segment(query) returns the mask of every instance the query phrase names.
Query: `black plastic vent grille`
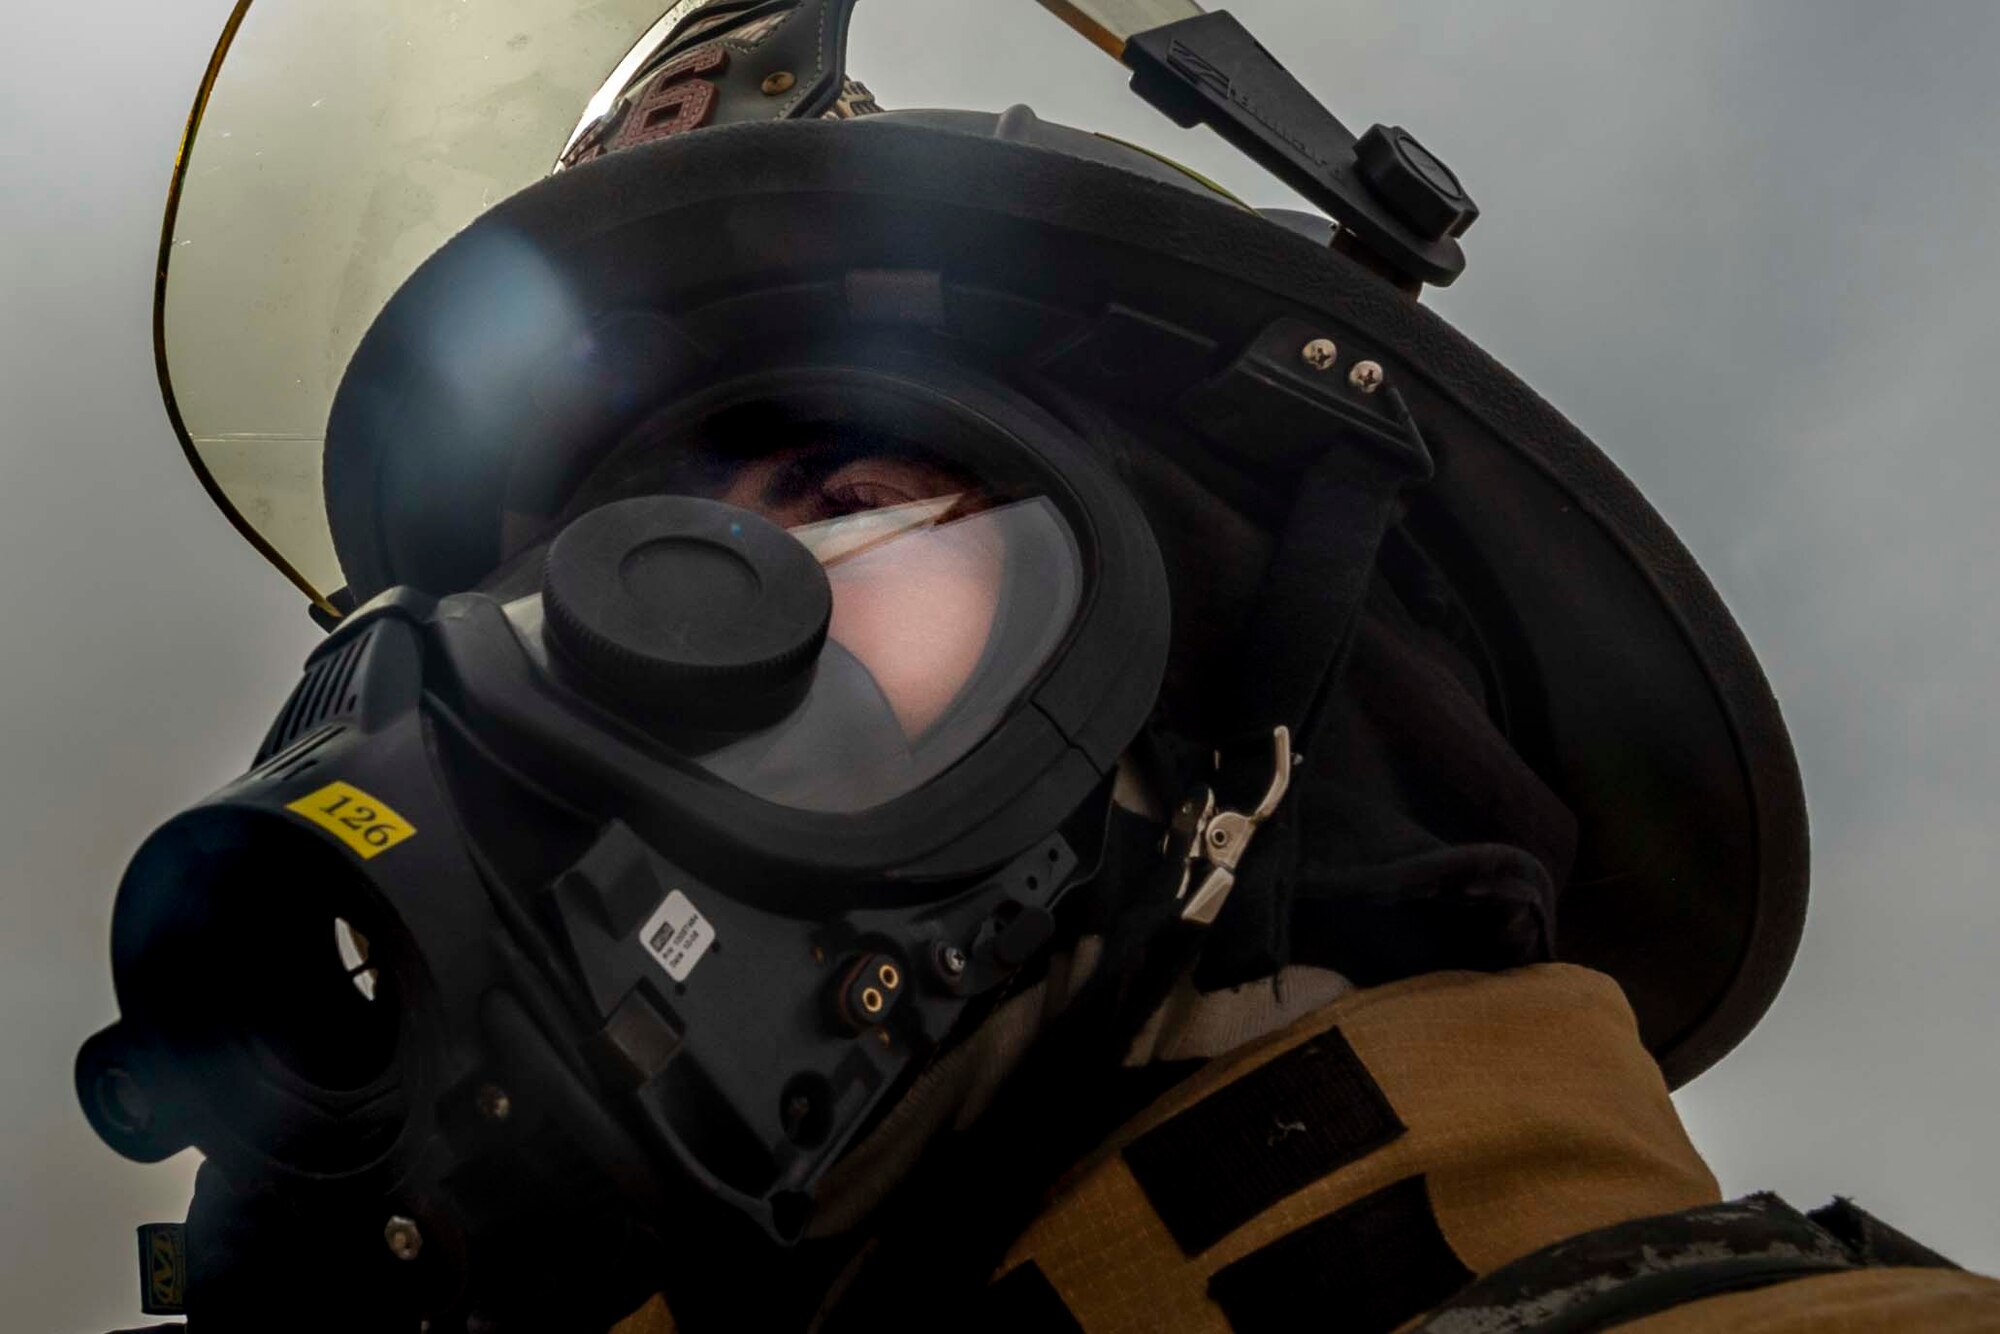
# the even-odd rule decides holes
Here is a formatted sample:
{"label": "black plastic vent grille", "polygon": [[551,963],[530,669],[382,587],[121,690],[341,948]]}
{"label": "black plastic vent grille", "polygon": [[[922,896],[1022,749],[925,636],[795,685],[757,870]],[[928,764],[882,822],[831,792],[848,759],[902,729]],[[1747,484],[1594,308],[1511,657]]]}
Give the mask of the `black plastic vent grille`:
{"label": "black plastic vent grille", "polygon": [[260,779],[272,781],[288,781],[319,763],[319,752],[331,741],[348,730],[342,723],[330,723],[265,759],[258,761],[253,765],[252,774]]}
{"label": "black plastic vent grille", "polygon": [[375,630],[371,628],[355,636],[336,653],[311,663],[259,751],[255,764],[263,762],[327,720],[352,714],[359,703],[353,686],[358,667],[374,638]]}

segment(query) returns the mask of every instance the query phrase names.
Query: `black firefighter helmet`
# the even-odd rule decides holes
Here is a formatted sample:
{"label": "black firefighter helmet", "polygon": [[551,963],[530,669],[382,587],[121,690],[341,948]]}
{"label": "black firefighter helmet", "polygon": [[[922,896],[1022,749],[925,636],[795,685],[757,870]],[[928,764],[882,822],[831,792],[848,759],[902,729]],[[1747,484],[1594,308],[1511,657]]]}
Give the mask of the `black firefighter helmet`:
{"label": "black firefighter helmet", "polygon": [[[883,795],[978,768],[1011,712],[1044,714],[1094,768],[1056,785],[1072,799],[1130,738],[1130,719],[1092,733],[1119,659],[1103,648],[1091,680],[1058,671],[1073,619],[1104,645],[1129,644],[1149,703],[1146,629],[1105,604],[1145,595],[1098,576],[1121,561],[1103,475],[1164,473],[1293,556],[1301,499],[1330,446],[1363,457],[1394,542],[1436,575],[1496,729],[1577,821],[1553,952],[1617,978],[1671,1084],[1685,1083],[1740,1041],[1770,1003],[1797,947],[1806,897],[1807,829],[1800,779],[1777,705],[1741,632],[1691,555],[1611,461],[1559,413],[1415,298],[1463,266],[1456,239],[1477,215],[1452,173],[1401,129],[1348,134],[1229,20],[1164,0],[1049,5],[1135,69],[1135,88],[1185,124],[1206,120],[1332,215],[1259,212],[1148,151],[1010,112],[883,112],[843,72],[849,0],[571,5],[561,0],[422,14],[412,5],[281,5],[243,0],[202,86],[168,208],[156,315],[162,384],[182,446],[220,507],[332,622],[392,588],[440,598],[531,566],[632,460],[633,442],[868,421],[906,436],[1080,440],[1096,461],[1058,486],[995,463],[977,479],[994,516],[1061,488],[1045,544],[1064,605],[1026,638],[979,720]],[[1267,657],[1313,635],[1292,624],[1325,588],[1273,592],[1217,526],[1157,533],[1172,578],[1175,646],[1221,668],[1165,687],[1195,697],[1293,668]],[[824,609],[805,608],[794,643],[766,646],[739,705],[753,713],[798,683],[771,665],[825,634]],[[551,640],[607,680],[628,667],[582,611]],[[865,817],[875,798],[782,786],[760,793],[824,814]],[[829,838],[823,855],[862,867],[869,854]],[[1013,856],[1021,840],[994,835],[979,856]],[[696,561],[670,571],[684,581],[717,573]],[[1363,527],[1324,543],[1389,540]]]}

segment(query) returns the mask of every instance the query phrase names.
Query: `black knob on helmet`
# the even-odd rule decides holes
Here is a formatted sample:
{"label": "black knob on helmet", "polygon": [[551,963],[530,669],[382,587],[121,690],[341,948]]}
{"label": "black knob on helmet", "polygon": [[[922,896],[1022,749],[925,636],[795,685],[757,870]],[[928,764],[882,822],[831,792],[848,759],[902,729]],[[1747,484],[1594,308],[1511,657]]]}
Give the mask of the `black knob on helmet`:
{"label": "black knob on helmet", "polygon": [[1369,187],[1403,222],[1429,242],[1462,235],[1477,220],[1480,211],[1449,167],[1402,128],[1377,124],[1360,137],[1355,146],[1359,172]]}
{"label": "black knob on helmet", "polygon": [[571,521],[550,546],[543,569],[543,598],[549,647],[586,689],[651,720],[701,730],[742,730],[775,721],[798,703],[809,683],[831,619],[831,590],[825,572],[811,553],[784,530],[750,511],[714,501],[682,496],[650,496],[617,501]]}

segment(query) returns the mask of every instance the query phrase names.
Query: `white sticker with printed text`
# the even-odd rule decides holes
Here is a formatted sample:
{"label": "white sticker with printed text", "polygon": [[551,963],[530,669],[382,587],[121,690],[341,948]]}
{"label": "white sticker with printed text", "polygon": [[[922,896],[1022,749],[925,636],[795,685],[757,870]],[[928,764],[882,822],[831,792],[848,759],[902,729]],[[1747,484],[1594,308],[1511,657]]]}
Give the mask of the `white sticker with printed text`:
{"label": "white sticker with printed text", "polygon": [[675,982],[684,982],[714,940],[714,929],[680,890],[673,890],[654,913],[641,932],[641,940]]}

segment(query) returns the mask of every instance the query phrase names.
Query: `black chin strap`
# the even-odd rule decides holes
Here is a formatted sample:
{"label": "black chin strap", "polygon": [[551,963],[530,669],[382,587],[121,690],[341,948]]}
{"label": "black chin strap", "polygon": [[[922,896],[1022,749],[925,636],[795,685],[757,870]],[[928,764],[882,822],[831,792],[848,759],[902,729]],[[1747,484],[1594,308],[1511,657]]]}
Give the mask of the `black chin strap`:
{"label": "black chin strap", "polygon": [[1246,636],[1234,658],[1234,671],[1211,711],[1217,736],[1226,745],[1242,743],[1249,757],[1258,760],[1273,726],[1288,726],[1296,739],[1313,736],[1320,708],[1341,667],[1387,531],[1399,516],[1403,490],[1428,479],[1433,469],[1429,452],[1399,392],[1386,388],[1381,391],[1404,434],[1403,452],[1393,454],[1378,443],[1329,450],[1301,475],[1297,495],[1260,590]]}
{"label": "black chin strap", "polygon": [[[1326,703],[1344,669],[1385,535],[1399,516],[1404,488],[1429,479],[1431,457],[1401,395],[1391,388],[1382,391],[1403,434],[1403,452],[1393,453],[1377,441],[1331,450],[1305,472],[1227,683],[1220,687],[1210,713],[1216,744],[1215,799],[1222,810],[1251,811],[1271,780],[1273,729],[1286,727],[1298,759],[1308,758]],[[1237,872],[1235,886],[1202,952],[1196,985],[1210,991],[1269,976],[1290,961],[1292,878],[1299,860],[1298,827],[1288,802],[1263,824]]]}

